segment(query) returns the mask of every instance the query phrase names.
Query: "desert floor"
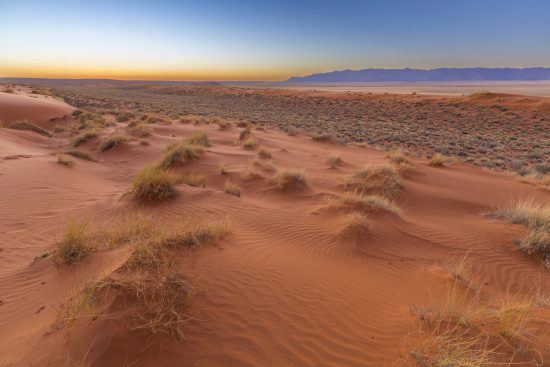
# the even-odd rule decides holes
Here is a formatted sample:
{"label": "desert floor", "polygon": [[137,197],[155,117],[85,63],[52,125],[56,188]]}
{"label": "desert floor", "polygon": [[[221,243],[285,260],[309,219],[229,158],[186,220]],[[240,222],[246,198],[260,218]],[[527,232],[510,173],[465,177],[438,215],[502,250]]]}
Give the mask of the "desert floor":
{"label": "desert floor", "polygon": [[[33,131],[5,128],[0,131],[0,366],[368,366],[435,365],[435,356],[445,350],[464,348],[480,362],[528,366],[550,364],[550,275],[539,256],[526,254],[517,247],[526,233],[525,227],[488,215],[518,200],[533,200],[544,207],[550,205],[550,189],[540,179],[476,167],[456,160],[434,167],[421,153],[391,162],[388,152],[354,144],[343,145],[332,139],[311,139],[306,128],[287,134],[271,120],[289,103],[308,104],[290,92],[268,92],[277,107],[265,106],[265,94],[225,97],[232,92],[207,91],[225,95],[218,118],[189,116],[183,110],[174,115],[165,112],[179,107],[163,100],[165,110],[151,110],[119,95],[100,106],[92,88],[81,93],[68,89],[59,93],[85,113],[73,116],[74,107],[40,90],[18,87],[13,94],[0,92],[0,114],[6,125],[23,118],[51,133],[51,137]],[[152,224],[168,229],[184,221],[210,222],[229,221],[231,233],[197,247],[170,249],[170,256],[194,293],[178,311],[185,315],[182,337],[174,337],[162,328],[135,328],[136,299],[124,297],[123,286],[104,288],[119,279],[138,245],[132,235],[118,242],[100,243],[88,257],[69,266],[52,262],[54,247],[69,220],[86,222],[89,231],[116,232],[134,216],[147,217]],[[482,121],[480,137],[490,128],[506,166],[530,151],[527,143],[536,141],[541,152],[548,148],[548,116],[544,100],[522,102],[518,99],[485,102],[452,101],[442,107],[452,111],[457,120],[475,113]],[[156,203],[135,198],[131,183],[139,170],[162,159],[169,144],[180,142],[198,131],[206,134],[210,143],[199,156],[170,167],[170,172],[179,177],[198,177],[199,184],[184,178],[176,184],[176,196]],[[431,125],[430,108],[443,101],[432,97],[369,96],[366,103],[376,104],[377,111],[407,116],[425,116]],[[384,205],[344,200],[345,192],[364,167],[380,172],[364,184]],[[247,116],[227,113],[234,98],[246,100],[247,110],[270,110],[269,121],[250,117],[249,137],[239,140]],[[356,102],[340,99],[318,99],[324,116]],[[281,171],[299,169],[303,180],[281,186]],[[125,137],[115,146],[102,152],[103,143],[111,136]],[[75,137],[93,129],[95,134],[74,148]],[[549,158],[543,154],[526,163],[529,167],[544,164]],[[515,121],[526,122],[520,133],[506,130]],[[227,181],[240,188],[240,196],[227,193]],[[70,156],[69,151],[85,152],[90,160]],[[441,140],[450,139],[453,129],[443,128]],[[400,110],[384,110],[389,97]],[[517,150],[505,145],[516,134]],[[147,113],[158,117],[158,122],[140,118]],[[60,152],[71,164],[59,164]],[[281,124],[293,118],[281,115]],[[509,104],[506,109],[491,106]]]}

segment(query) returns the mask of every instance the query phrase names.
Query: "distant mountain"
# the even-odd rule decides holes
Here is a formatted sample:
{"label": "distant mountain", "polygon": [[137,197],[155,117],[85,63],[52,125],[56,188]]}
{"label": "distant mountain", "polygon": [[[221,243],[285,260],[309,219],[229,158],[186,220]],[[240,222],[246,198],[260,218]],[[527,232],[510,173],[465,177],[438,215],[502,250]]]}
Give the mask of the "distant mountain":
{"label": "distant mountain", "polygon": [[366,82],[441,82],[464,81],[525,81],[550,80],[550,68],[537,67],[531,68],[485,68],[477,67],[475,68],[439,68],[426,70],[424,69],[378,69],[346,70],[314,74],[302,77],[291,77],[285,82],[290,83],[343,83]]}

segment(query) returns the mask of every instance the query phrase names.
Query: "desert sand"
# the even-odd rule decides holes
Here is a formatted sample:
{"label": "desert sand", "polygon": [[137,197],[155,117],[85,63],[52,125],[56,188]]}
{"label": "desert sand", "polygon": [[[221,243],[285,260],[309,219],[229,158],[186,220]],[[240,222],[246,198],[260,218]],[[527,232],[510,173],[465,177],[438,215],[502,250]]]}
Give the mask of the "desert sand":
{"label": "desert sand", "polygon": [[[515,200],[534,198],[545,205],[550,205],[550,190],[539,180],[527,180],[505,172],[483,169],[456,162],[434,168],[426,158],[410,156],[406,167],[398,167],[400,186],[389,196],[399,211],[371,210],[361,213],[364,222],[350,224],[350,208],[327,204],[343,195],[342,181],[366,166],[392,166],[387,152],[356,145],[344,145],[252,126],[250,132],[257,145],[248,149],[238,142],[243,129],[234,122],[223,129],[208,119],[168,119],[163,123],[149,124],[148,146],[139,139],[127,140],[101,153],[100,146],[108,135],[130,136],[127,127],[130,121],[114,122],[75,149],[89,154],[95,162],[71,157],[72,165],[58,164],[56,154],[70,150],[70,134],[62,129],[51,138],[26,130],[0,128],[0,366],[384,366],[415,365],[410,353],[418,332],[418,309],[444,299],[451,284],[474,290],[484,302],[501,301],[512,295],[530,300],[527,317],[522,322],[520,339],[498,343],[496,361],[521,365],[543,365],[550,362],[550,303],[550,275],[539,258],[522,253],[515,242],[526,234],[525,228],[487,215]],[[48,254],[70,218],[85,221],[95,230],[107,230],[117,226],[126,216],[139,213],[151,217],[154,223],[170,226],[185,218],[226,219],[231,223],[231,234],[200,247],[174,251],[174,260],[196,290],[185,311],[189,318],[183,328],[183,341],[127,326],[126,303],[108,296],[100,297],[68,327],[61,319],[67,305],[88,283],[111,278],[132,254],[134,242],[101,248],[82,261],[71,265],[56,265]],[[198,131],[207,134],[210,144],[201,156],[173,170],[200,173],[208,176],[204,187],[177,183],[174,198],[155,203],[137,199],[131,194],[133,177],[145,166],[159,161],[169,143],[178,142]],[[75,108],[51,97],[32,98],[24,93],[0,94],[0,115],[6,123],[23,118],[48,130],[78,124],[78,118],[70,115]],[[276,184],[277,171],[284,169],[301,169],[306,181],[282,190]],[[444,264],[466,255],[472,267],[458,277]],[[227,194],[224,185],[228,180],[241,187],[240,196]],[[271,153],[258,158],[259,145]],[[106,121],[114,121],[116,116],[106,115]]]}

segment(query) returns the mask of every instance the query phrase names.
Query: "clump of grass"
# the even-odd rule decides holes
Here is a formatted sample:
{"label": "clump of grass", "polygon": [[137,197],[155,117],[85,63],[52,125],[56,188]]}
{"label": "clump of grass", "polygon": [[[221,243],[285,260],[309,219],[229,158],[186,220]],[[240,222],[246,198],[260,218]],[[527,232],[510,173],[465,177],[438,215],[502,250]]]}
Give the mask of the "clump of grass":
{"label": "clump of grass", "polygon": [[48,137],[52,137],[52,134],[48,131],[34,124],[33,124],[26,120],[20,120],[22,121],[17,121],[8,125],[7,128],[11,129],[20,130],[26,130],[35,132],[41,135],[47,136]]}
{"label": "clump of grass", "polygon": [[317,141],[327,141],[332,142],[336,141],[336,139],[333,134],[327,133],[318,133],[311,136],[312,140]]}
{"label": "clump of grass", "polygon": [[242,140],[242,144],[243,148],[248,149],[252,149],[257,146],[258,143],[254,138],[250,137],[243,141]]}
{"label": "clump of grass", "polygon": [[140,145],[143,146],[149,146],[150,144],[150,142],[148,140],[144,139],[140,139],[139,142]]}
{"label": "clump of grass", "polygon": [[365,194],[369,194],[384,196],[390,198],[394,197],[398,190],[404,187],[400,175],[394,167],[390,165],[378,165],[376,166],[369,166],[356,172],[353,176],[345,178],[343,185],[345,190],[359,192]]}
{"label": "clump of grass", "polygon": [[74,165],[75,163],[74,161],[70,159],[65,155],[60,153],[61,154],[57,154],[57,163],[60,164],[70,167]]}
{"label": "clump of grass", "polygon": [[229,180],[224,183],[224,191],[229,194],[234,195],[238,197],[240,197],[241,193],[241,187],[237,185],[237,184]]}
{"label": "clump of grass", "polygon": [[88,154],[84,152],[74,150],[70,150],[70,151],[65,152],[65,154],[81,159],[95,162],[96,161],[93,157]]}
{"label": "clump of grass", "polygon": [[102,153],[106,151],[114,148],[120,144],[126,142],[127,138],[121,136],[115,135],[116,136],[111,136],[104,140],[100,146],[99,149]]}
{"label": "clump of grass", "polygon": [[401,217],[402,213],[400,209],[391,201],[385,197],[378,195],[366,195],[357,191],[348,191],[343,193],[335,200],[330,200],[326,203],[328,207],[347,207],[362,212],[369,212],[384,211],[395,215]]}
{"label": "clump of grass", "polygon": [[430,166],[435,167],[440,167],[444,166],[448,163],[450,162],[450,158],[439,153],[437,153],[430,159],[429,164]]}
{"label": "clump of grass", "polygon": [[226,219],[216,221],[208,221],[208,222],[193,220],[185,220],[174,225],[161,236],[160,240],[164,246],[172,248],[186,248],[197,247],[211,243],[221,239],[231,233],[231,223]]}
{"label": "clump of grass", "polygon": [[228,173],[227,168],[225,165],[220,165],[219,170],[220,174],[222,175],[226,175]]}
{"label": "clump of grass", "polygon": [[339,232],[339,235],[344,238],[358,237],[362,237],[369,233],[371,229],[371,224],[365,214],[358,212],[351,212],[342,218],[340,221],[341,228]]}
{"label": "clump of grass", "polygon": [[335,155],[331,155],[327,160],[331,169],[334,169],[342,163],[342,158],[341,160],[340,156]]}
{"label": "clump of grass", "polygon": [[264,147],[260,147],[258,151],[257,150],[257,155],[259,158],[266,159],[271,158],[272,156],[271,152],[266,148]]}
{"label": "clump of grass", "polygon": [[250,127],[247,126],[245,129],[240,132],[238,140],[241,141],[247,140],[247,139],[251,137],[252,134],[251,131]]}
{"label": "clump of grass", "polygon": [[521,250],[530,255],[535,254],[540,254],[544,259],[546,266],[550,268],[550,206],[539,201],[533,198],[513,202],[505,208],[492,213],[497,217],[505,219],[515,224],[520,224],[526,227],[528,231],[527,235],[522,240],[519,246]]}
{"label": "clump of grass", "polygon": [[133,182],[133,186],[132,191],[135,196],[140,199],[145,199],[155,201],[164,200],[174,196],[176,193],[174,186],[175,182],[175,178],[172,174],[154,166],[147,166],[139,172]]}
{"label": "clump of grass", "polygon": [[388,157],[391,163],[399,165],[404,164],[409,164],[411,163],[407,155],[402,151],[397,150],[399,151],[394,151],[389,154]]}
{"label": "clump of grass", "polygon": [[201,146],[191,145],[187,143],[183,142],[184,143],[179,143],[169,146],[167,151],[161,160],[159,166],[165,169],[169,168],[173,165],[177,163],[185,163],[192,160],[197,159],[201,153],[202,155],[203,149]]}
{"label": "clump of grass", "polygon": [[149,136],[151,133],[151,128],[145,124],[143,123],[138,123],[134,124],[129,124],[127,128],[130,134],[137,137],[141,137],[140,138]]}
{"label": "clump of grass", "polygon": [[121,112],[116,114],[116,121],[119,122],[125,122],[135,118],[135,114],[130,112]]}
{"label": "clump of grass", "polygon": [[301,170],[293,169],[284,169],[278,171],[275,178],[276,185],[279,190],[284,190],[294,188],[303,187],[307,185],[305,174]]}
{"label": "clump of grass", "polygon": [[210,143],[207,134],[203,132],[194,132],[183,141],[187,143],[187,144],[192,145],[207,147],[209,147]]}
{"label": "clump of grass", "polygon": [[182,176],[182,181],[187,185],[194,187],[206,187],[207,182],[209,177],[205,174],[201,173],[187,173]]}
{"label": "clump of grass", "polygon": [[89,130],[82,133],[73,138],[71,143],[73,147],[77,147],[83,144],[92,139],[96,138],[98,135],[97,131],[93,130]]}
{"label": "clump of grass", "polygon": [[92,247],[90,244],[91,237],[85,223],[74,221],[70,221],[66,226],[62,235],[55,243],[52,252],[52,259],[56,265],[71,265],[85,259],[92,251]]}

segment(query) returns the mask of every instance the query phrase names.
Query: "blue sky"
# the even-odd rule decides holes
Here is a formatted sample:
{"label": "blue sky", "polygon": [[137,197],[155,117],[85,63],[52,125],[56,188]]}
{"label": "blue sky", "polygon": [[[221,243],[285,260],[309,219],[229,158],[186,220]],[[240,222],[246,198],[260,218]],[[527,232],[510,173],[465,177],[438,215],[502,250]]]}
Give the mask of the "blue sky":
{"label": "blue sky", "polygon": [[550,0],[460,0],[312,1],[237,1],[206,0],[200,1],[123,1],[53,1],[0,0],[0,76],[75,77],[110,77],[124,79],[221,80],[281,80],[290,76],[344,69],[413,67],[418,68],[484,66],[550,66]]}

